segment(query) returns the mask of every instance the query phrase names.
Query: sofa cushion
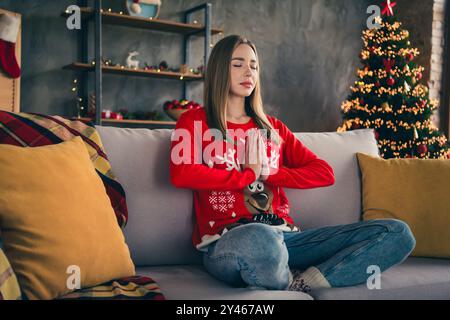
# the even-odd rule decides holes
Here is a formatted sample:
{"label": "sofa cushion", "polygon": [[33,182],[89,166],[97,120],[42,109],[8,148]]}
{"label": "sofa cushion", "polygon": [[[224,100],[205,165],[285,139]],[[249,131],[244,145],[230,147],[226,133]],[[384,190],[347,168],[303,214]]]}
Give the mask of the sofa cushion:
{"label": "sofa cushion", "polygon": [[[193,247],[191,237],[194,225],[193,204],[193,192],[187,189],[178,189],[171,185],[169,172],[170,140],[172,129],[133,129],[96,126],[114,171],[126,191],[129,214],[129,222],[124,231],[134,261],[138,266],[165,264],[201,264],[201,255]],[[301,133],[296,135],[307,147],[330,164],[335,171],[336,183],[331,187],[308,190],[286,189],[286,193],[292,206],[291,211],[293,219],[305,229],[329,225],[355,222],[359,220],[361,210],[359,170],[355,153],[360,152],[377,155],[378,149],[373,132],[370,128],[341,133],[334,132],[324,133]]]}
{"label": "sofa cushion", "polygon": [[178,266],[166,266],[142,267],[137,269],[137,273],[152,277],[159,285],[166,299],[173,300],[312,300],[312,297],[304,293],[300,292],[276,290],[266,290],[243,288],[235,288],[210,276],[204,268],[200,266],[186,265]]}
{"label": "sofa cushion", "polygon": [[410,257],[401,264],[391,268],[381,274],[381,289],[375,289],[369,290],[365,284],[357,286],[326,289],[321,289],[310,294],[316,299],[323,300],[400,300],[400,299],[425,300],[449,299],[450,295],[450,260],[443,259],[421,258]]}
{"label": "sofa cushion", "polygon": [[84,143],[79,136],[72,140],[53,145],[30,148],[25,148],[9,145],[0,145],[0,214],[0,227],[4,251],[17,277],[23,293],[30,299],[52,299],[69,292],[73,290],[72,281],[78,274],[81,287],[89,287],[116,278],[134,275],[134,266],[122,232],[118,224],[103,184],[96,172]]}
{"label": "sofa cushion", "polygon": [[416,239],[416,246],[412,254],[412,256],[450,258],[450,212],[450,202],[448,201],[450,185],[450,161],[446,159],[386,159],[366,155],[358,152],[357,157],[361,168],[363,187],[363,211],[365,220],[376,219],[400,219],[409,225]]}
{"label": "sofa cushion", "polygon": [[124,232],[135,265],[180,264],[201,263],[201,255],[192,245],[191,236],[194,224],[193,205],[193,194],[191,190],[175,188],[170,182],[169,163],[171,129],[136,129],[96,126],[99,132],[113,169],[117,177],[121,182],[126,192],[129,216],[129,220]]}
{"label": "sofa cushion", "polygon": [[354,223],[361,220],[361,190],[360,173],[355,153],[362,152],[373,155],[378,155],[378,148],[372,129],[360,129],[341,133],[334,132],[314,133],[294,133],[300,141],[319,157],[327,161],[333,169],[335,174],[335,184],[329,187],[313,189],[284,189],[291,205],[291,215],[295,222],[303,229],[307,229],[333,225]]}
{"label": "sofa cushion", "polygon": [[24,147],[35,147],[60,143],[71,139],[76,136],[80,136],[83,140],[88,151],[92,162],[96,169],[97,174],[101,178],[115,213],[118,222],[121,227],[126,224],[128,214],[125,194],[123,188],[116,179],[111,169],[111,166],[105,153],[98,133],[94,128],[93,124],[74,120],[73,121],[59,116],[50,116],[42,114],[32,113],[14,113],[0,110],[0,144],[9,144]]}

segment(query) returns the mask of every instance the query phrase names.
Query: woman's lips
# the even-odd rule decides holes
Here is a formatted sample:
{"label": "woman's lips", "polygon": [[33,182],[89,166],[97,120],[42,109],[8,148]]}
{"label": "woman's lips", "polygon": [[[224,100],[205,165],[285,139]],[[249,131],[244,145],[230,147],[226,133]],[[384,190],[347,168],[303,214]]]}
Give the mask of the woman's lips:
{"label": "woman's lips", "polygon": [[247,88],[252,88],[253,85],[251,83],[245,82],[243,83],[241,83],[241,85]]}

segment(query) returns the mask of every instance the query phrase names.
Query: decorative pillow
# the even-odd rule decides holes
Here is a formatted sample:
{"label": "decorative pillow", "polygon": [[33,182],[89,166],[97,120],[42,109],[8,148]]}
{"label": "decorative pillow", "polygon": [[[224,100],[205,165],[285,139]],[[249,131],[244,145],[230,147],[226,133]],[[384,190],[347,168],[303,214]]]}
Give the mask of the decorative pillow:
{"label": "decorative pillow", "polygon": [[0,300],[19,300],[21,297],[20,288],[16,276],[13,271],[8,260],[4,254],[1,248],[1,241],[0,244]]}
{"label": "decorative pillow", "polygon": [[79,282],[82,288],[97,285],[109,280],[135,275],[135,270],[123,234],[116,220],[104,186],[93,165],[81,137],[77,137],[72,140],[49,146],[26,148],[8,145],[0,145],[0,219],[0,226],[4,251],[18,279],[21,289],[28,299],[52,299],[71,292]]}
{"label": "decorative pillow", "polygon": [[106,155],[99,135],[92,123],[86,124],[80,121],[73,121],[57,116],[50,116],[33,113],[13,113],[4,111],[0,111],[0,144],[8,144],[25,147],[34,147],[60,143],[71,139],[76,136],[80,136],[89,152],[90,158],[95,168],[105,187],[118,222],[121,227],[125,227],[128,216],[125,194],[124,190],[113,174],[110,164]]}
{"label": "decorative pillow", "polygon": [[367,220],[371,219],[388,218],[400,219],[409,225],[416,239],[416,247],[412,254],[414,256],[450,258],[450,203],[449,199],[450,181],[450,160],[445,159],[391,159],[387,160],[357,152],[357,157],[362,175],[363,218]]}

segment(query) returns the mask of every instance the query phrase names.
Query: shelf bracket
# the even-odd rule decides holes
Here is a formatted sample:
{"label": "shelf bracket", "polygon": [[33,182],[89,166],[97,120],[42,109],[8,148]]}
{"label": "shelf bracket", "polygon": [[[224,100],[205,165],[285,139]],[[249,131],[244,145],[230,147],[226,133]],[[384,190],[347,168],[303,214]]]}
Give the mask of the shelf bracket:
{"label": "shelf bracket", "polygon": [[[210,53],[211,47],[210,47],[212,35],[212,27],[211,23],[212,5],[211,3],[205,3],[184,11],[184,23],[190,23],[190,18],[193,13],[204,9],[204,23],[205,27],[203,31],[205,33],[204,40],[204,49],[203,66],[203,70],[206,70],[207,65]],[[183,63],[189,66],[189,37],[194,34],[189,34],[184,37],[184,50]],[[187,84],[185,81],[183,84],[183,99],[187,99]]]}
{"label": "shelf bracket", "polygon": [[102,13],[101,15],[102,0],[94,0],[95,4],[94,14],[95,26],[95,103],[96,107],[95,122],[96,125],[101,125],[102,101],[102,63],[101,59],[102,55]]}

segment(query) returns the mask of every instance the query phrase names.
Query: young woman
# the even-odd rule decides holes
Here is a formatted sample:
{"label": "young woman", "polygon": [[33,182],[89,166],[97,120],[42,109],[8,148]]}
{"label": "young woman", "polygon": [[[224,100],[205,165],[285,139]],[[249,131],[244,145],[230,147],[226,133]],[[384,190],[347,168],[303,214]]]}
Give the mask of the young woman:
{"label": "young woman", "polygon": [[206,72],[204,99],[204,108],[186,111],[178,121],[172,139],[172,148],[170,165],[171,181],[176,187],[193,189],[196,223],[192,238],[194,246],[204,253],[204,266],[209,273],[233,286],[301,291],[306,292],[316,288],[351,286],[366,282],[369,276],[367,268],[373,264],[382,271],[402,262],[411,252],[415,245],[415,240],[408,226],[399,220],[375,220],[301,231],[289,214],[289,202],[284,192],[283,187],[304,189],[330,186],[334,184],[334,173],[332,168],[303,145],[281,121],[264,113],[261,95],[260,76],[260,64],[255,46],[249,41],[233,34],[219,41],[212,50]]}

